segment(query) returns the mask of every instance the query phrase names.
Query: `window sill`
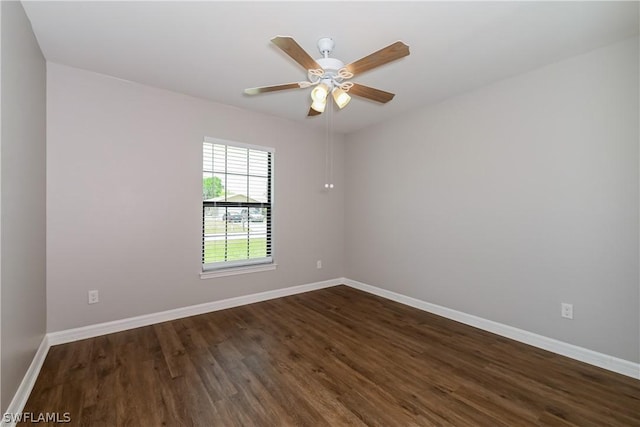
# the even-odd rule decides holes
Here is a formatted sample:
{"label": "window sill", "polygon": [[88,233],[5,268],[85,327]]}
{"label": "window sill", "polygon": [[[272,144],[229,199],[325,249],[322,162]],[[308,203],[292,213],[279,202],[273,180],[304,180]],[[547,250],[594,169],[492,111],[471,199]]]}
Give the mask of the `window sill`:
{"label": "window sill", "polygon": [[273,263],[267,264],[261,264],[249,266],[237,267],[233,267],[225,269],[203,271],[199,274],[201,279],[206,279],[220,277],[259,272],[275,270],[277,268],[277,264]]}

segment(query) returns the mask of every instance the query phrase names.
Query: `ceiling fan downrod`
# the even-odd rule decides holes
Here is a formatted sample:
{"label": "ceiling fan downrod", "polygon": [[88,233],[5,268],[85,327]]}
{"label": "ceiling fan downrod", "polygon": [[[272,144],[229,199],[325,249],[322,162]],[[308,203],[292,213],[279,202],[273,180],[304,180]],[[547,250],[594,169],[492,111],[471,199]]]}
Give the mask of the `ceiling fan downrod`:
{"label": "ceiling fan downrod", "polygon": [[320,52],[323,56],[324,58],[328,58],[330,53],[332,52],[335,46],[335,42],[331,38],[325,37],[319,39],[317,45]]}

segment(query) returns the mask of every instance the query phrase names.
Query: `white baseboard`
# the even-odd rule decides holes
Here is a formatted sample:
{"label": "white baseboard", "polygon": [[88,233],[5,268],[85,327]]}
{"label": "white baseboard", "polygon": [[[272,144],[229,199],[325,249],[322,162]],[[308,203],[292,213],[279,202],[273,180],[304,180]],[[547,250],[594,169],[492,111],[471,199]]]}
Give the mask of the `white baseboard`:
{"label": "white baseboard", "polygon": [[48,333],[49,342],[51,346],[80,340],[154,324],[206,313],[268,300],[306,292],[334,286],[342,283],[341,279],[335,279],[291,287],[215,301],[144,315],[77,328]]}
{"label": "white baseboard", "polygon": [[640,364],[615,357],[584,348],[496,322],[427,302],[346,278],[342,278],[343,283],[351,287],[425,311],[490,332],[564,356],[618,373],[640,380]]}
{"label": "white baseboard", "polygon": [[[31,363],[24,376],[14,396],[7,409],[0,425],[2,427],[16,426],[16,421],[12,418],[21,413],[27,401],[34,386],[45,359],[50,347],[48,336],[45,335],[42,340]],[[8,422],[5,421],[5,417],[9,418]]]}

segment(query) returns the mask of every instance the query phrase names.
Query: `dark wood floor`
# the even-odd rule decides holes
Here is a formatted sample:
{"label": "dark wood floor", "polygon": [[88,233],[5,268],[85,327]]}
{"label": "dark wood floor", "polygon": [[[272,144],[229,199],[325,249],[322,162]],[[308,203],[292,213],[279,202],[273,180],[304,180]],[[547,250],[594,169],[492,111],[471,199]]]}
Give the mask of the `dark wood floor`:
{"label": "dark wood floor", "polygon": [[343,286],[340,286],[52,347],[24,411],[29,412],[69,412],[73,425],[100,426],[235,426],[320,425],[441,426],[517,426],[540,425],[577,426],[640,426],[640,382]]}

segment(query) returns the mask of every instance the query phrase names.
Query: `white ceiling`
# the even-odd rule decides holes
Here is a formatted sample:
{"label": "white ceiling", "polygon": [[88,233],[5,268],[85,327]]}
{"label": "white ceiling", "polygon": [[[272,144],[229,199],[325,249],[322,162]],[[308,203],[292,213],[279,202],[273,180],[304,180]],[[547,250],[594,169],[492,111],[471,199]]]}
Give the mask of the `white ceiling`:
{"label": "white ceiling", "polygon": [[269,41],[274,35],[290,35],[315,58],[321,57],[315,45],[319,37],[331,36],[336,44],[333,55],[347,64],[400,39],[411,47],[409,56],[358,76],[353,81],[396,93],[394,100],[384,105],[357,98],[333,116],[335,131],[348,133],[472,89],[638,34],[638,2],[266,2],[28,2],[23,5],[47,60],[179,92],[246,109],[263,112],[320,127],[324,117],[306,118],[310,102],[308,88],[250,96],[243,95],[243,88],[294,82],[306,79],[306,71]]}

